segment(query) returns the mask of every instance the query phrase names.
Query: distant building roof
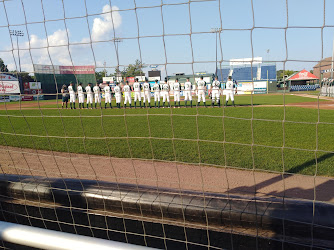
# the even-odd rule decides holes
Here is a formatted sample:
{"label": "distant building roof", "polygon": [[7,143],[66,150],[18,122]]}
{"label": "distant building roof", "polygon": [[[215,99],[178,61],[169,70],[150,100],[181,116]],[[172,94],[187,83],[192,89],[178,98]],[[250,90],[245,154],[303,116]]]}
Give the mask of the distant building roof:
{"label": "distant building roof", "polygon": [[317,68],[327,66],[331,66],[332,61],[332,57],[328,57],[322,60],[317,64],[312,68]]}
{"label": "distant building roof", "polygon": [[301,71],[292,75],[285,80],[296,81],[301,81],[314,80],[318,80],[319,78],[313,74],[308,71],[304,69],[304,70]]}

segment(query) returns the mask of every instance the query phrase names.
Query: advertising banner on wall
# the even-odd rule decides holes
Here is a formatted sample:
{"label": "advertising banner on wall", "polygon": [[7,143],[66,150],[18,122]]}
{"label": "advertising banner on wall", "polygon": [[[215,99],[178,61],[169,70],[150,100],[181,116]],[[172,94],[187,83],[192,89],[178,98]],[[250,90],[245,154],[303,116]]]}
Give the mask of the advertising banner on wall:
{"label": "advertising banner on wall", "polygon": [[59,66],[60,74],[95,74],[95,67],[93,66]]}
{"label": "advertising banner on wall", "polygon": [[60,74],[60,70],[59,66],[55,65],[45,65],[35,64],[33,65],[34,71],[35,73],[46,74]]}
{"label": "advertising banner on wall", "polygon": [[22,99],[20,100],[25,101],[30,101],[34,100],[34,97],[32,96],[22,96]]}
{"label": "advertising banner on wall", "polygon": [[0,81],[0,94],[20,94],[20,89],[19,82],[17,81]]}
{"label": "advertising banner on wall", "polygon": [[135,79],[135,77],[126,77],[126,79],[129,83],[130,84],[134,83]]}
{"label": "advertising banner on wall", "polygon": [[85,66],[68,66],[48,65],[43,65],[35,64],[33,65],[34,69],[34,72],[40,74],[95,74],[95,67],[91,65]]}
{"label": "advertising banner on wall", "polygon": [[103,78],[103,83],[108,83],[106,82],[113,83],[114,81],[114,77],[103,77],[102,80]]}
{"label": "advertising banner on wall", "polygon": [[29,86],[32,91],[33,89],[36,90],[41,89],[41,82],[29,82]]}
{"label": "advertising banner on wall", "polygon": [[9,96],[1,96],[0,94],[0,103],[5,102],[10,102],[10,100]]}
{"label": "advertising banner on wall", "polygon": [[160,76],[156,77],[150,77],[149,76],[148,81],[153,81],[157,80],[160,81]]}
{"label": "advertising banner on wall", "polygon": [[265,94],[267,90],[267,82],[265,81],[256,81],[252,82],[237,82],[236,91],[237,89],[237,94],[250,94],[254,93],[255,94]]}
{"label": "advertising banner on wall", "polygon": [[30,90],[30,86],[29,82],[24,82],[23,85],[24,91],[29,91]]}
{"label": "advertising banner on wall", "polygon": [[15,77],[11,75],[4,74],[0,74],[0,81],[17,81],[19,80]]}
{"label": "advertising banner on wall", "polygon": [[19,95],[10,95],[9,97],[10,101],[19,101],[21,98],[21,96]]}
{"label": "advertising banner on wall", "polygon": [[140,82],[144,82],[146,77],[144,76],[137,76],[134,78],[138,78],[139,83]]}

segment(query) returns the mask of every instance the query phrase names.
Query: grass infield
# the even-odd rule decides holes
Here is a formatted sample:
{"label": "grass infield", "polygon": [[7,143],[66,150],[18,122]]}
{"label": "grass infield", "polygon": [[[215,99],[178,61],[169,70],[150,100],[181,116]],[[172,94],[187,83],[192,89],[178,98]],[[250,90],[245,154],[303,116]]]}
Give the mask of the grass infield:
{"label": "grass infield", "polygon": [[117,157],[151,159],[209,164],[250,169],[265,170],[313,175],[334,176],[334,123],[334,111],[310,109],[294,107],[257,107],[245,106],[251,103],[255,106],[262,105],[282,105],[283,103],[316,102],[317,99],[286,95],[283,102],[283,95],[255,95],[252,99],[248,96],[236,96],[236,103],[243,106],[222,108],[140,109],[115,109],[115,103],[113,109],[81,110],[43,109],[57,106],[44,103],[41,109],[7,110],[0,110],[0,145],[28,148],[100,155],[109,155]]}

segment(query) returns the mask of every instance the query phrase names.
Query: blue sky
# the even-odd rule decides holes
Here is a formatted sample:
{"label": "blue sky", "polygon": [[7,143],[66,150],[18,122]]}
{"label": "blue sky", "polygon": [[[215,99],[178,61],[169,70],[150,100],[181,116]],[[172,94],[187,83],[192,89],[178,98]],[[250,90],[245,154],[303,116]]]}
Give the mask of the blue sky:
{"label": "blue sky", "polygon": [[[224,65],[228,65],[230,59],[262,56],[263,60],[276,61],[277,69],[291,69],[295,70],[310,69],[322,58],[331,56],[334,33],[334,1],[298,0],[281,0],[223,0],[219,1],[153,0],[115,1],[101,0],[42,0],[26,0],[13,0],[4,2],[0,0],[0,55],[13,71],[18,66],[16,40],[11,43],[8,28],[23,30],[26,35],[19,39],[22,69],[32,71],[32,63],[66,65],[95,65],[101,71],[105,60],[109,73],[114,72],[114,68],[118,64],[116,54],[115,44],[109,41],[115,37],[121,38],[122,42],[118,43],[119,65],[127,65],[140,58],[147,65],[164,64],[158,68],[169,75],[177,72],[184,72],[190,74],[200,71],[214,72],[216,55],[215,34],[210,33],[211,28],[223,28],[218,45],[218,59]],[[27,25],[25,21],[23,6],[26,14]],[[49,51],[47,47],[47,37],[49,42]],[[64,14],[67,20],[64,24]],[[101,15],[102,11],[108,14]]]}

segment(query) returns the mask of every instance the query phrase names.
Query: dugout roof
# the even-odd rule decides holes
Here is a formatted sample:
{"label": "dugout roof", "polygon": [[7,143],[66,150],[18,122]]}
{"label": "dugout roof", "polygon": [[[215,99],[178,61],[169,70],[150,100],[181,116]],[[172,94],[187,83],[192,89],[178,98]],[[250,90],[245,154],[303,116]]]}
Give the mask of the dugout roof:
{"label": "dugout roof", "polygon": [[318,80],[319,78],[313,74],[308,71],[304,69],[304,70],[301,71],[292,75],[285,80],[292,81],[307,81]]}

